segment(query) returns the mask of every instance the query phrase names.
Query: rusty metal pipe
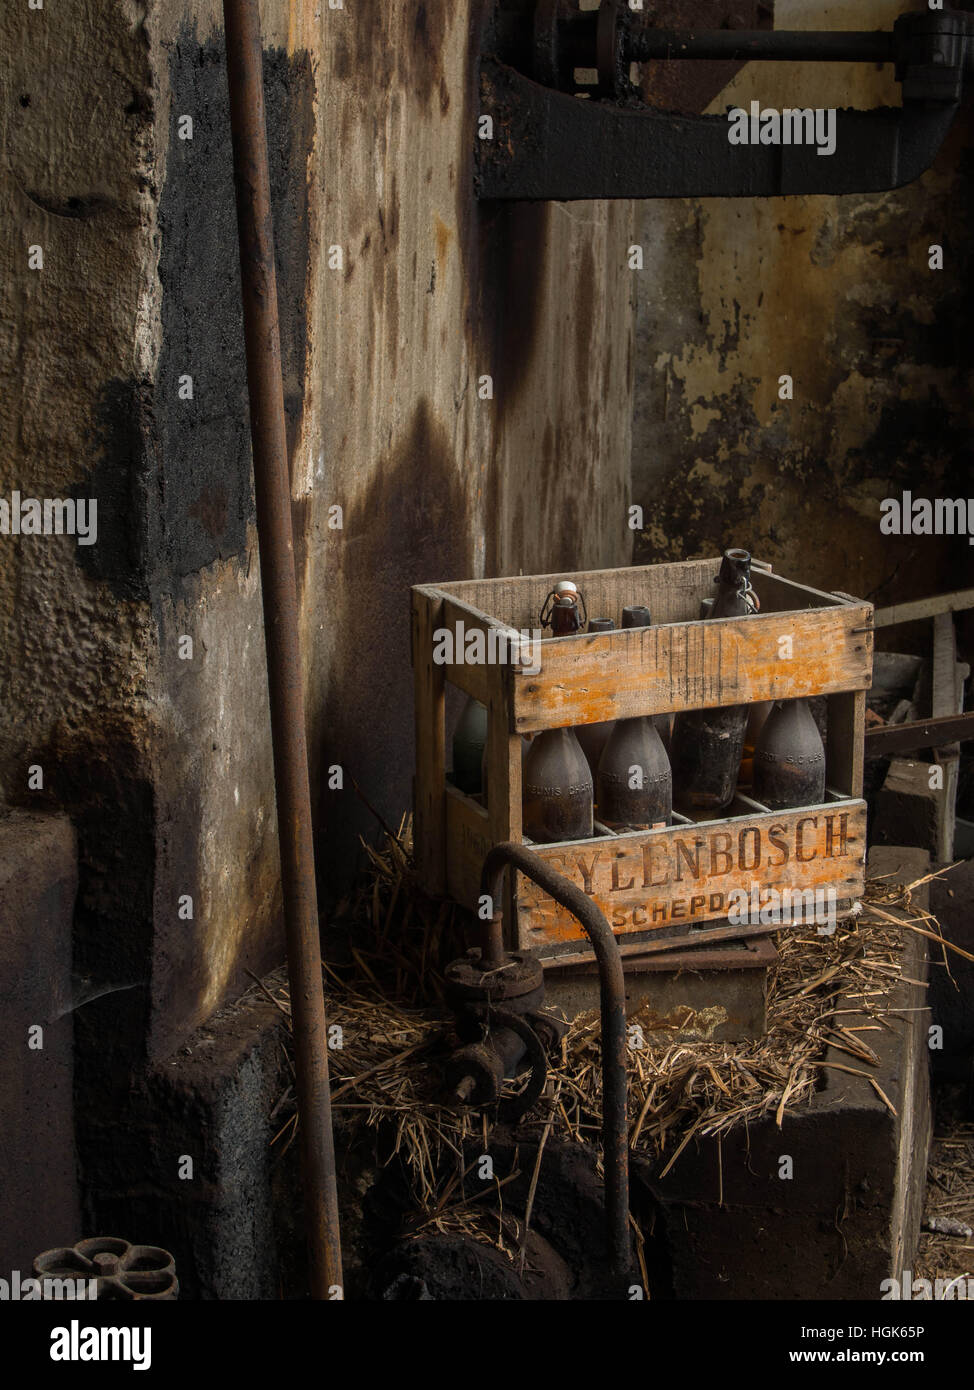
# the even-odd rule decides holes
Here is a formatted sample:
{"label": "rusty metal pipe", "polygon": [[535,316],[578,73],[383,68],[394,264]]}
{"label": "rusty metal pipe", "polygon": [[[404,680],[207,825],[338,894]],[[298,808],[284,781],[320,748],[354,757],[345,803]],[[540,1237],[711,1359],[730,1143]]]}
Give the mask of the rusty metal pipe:
{"label": "rusty metal pipe", "polygon": [[341,1296],[342,1277],[339,1222],[314,859],[291,512],[262,71],[262,48],[257,0],[223,0],[252,445],[286,937],[296,1068],[296,1083],[312,1298],[324,1300]]}
{"label": "rusty metal pipe", "polygon": [[602,1047],[603,1111],[602,1135],[605,1182],[607,1231],[612,1271],[623,1277],[632,1263],[629,1230],[629,1195],[625,988],[623,967],[618,944],[605,917],[594,901],[527,847],[510,841],[494,846],[486,856],[481,873],[481,895],[490,895],[493,904],[500,904],[504,870],[509,866],[523,873],[576,917],[592,944],[599,970]]}

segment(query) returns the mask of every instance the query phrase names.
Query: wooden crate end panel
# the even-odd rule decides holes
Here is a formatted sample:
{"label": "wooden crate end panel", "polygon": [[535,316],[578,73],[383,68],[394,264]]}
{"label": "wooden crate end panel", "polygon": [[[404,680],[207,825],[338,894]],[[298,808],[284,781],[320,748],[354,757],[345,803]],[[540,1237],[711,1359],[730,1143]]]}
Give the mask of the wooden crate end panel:
{"label": "wooden crate end panel", "polygon": [[[777,814],[771,813],[605,839],[537,847],[537,852],[597,902],[617,935],[671,928],[727,916],[733,904],[730,893],[750,892],[753,883],[762,891],[833,889],[838,899],[857,896],[862,893],[866,844],[865,802],[851,799]],[[524,948],[585,939],[575,919],[528,880],[518,876],[519,940]]]}

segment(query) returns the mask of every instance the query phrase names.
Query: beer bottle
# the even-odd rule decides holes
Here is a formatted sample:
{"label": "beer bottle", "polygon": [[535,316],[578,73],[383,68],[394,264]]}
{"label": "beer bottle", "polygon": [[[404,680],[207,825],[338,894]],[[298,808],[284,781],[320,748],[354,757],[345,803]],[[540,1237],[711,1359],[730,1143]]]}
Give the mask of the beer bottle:
{"label": "beer bottle", "polygon": [[600,820],[611,829],[645,829],[669,824],[672,812],[672,778],[670,765],[658,731],[650,717],[636,717],[616,721],[601,757],[596,784]]}
{"label": "beer bottle", "polygon": [[453,764],[453,781],[459,790],[469,795],[479,794],[482,789],[482,761],[486,744],[488,716],[486,707],[472,696],[468,696],[454,731],[452,744]]}
{"label": "beer bottle", "polygon": [[[599,819],[611,829],[637,829],[669,824],[672,811],[672,781],[669,762],[659,733],[652,717],[640,716],[615,721],[598,765],[596,780],[596,802],[599,808]],[[623,608],[622,625],[624,629],[652,626],[651,610],[642,604]]]}
{"label": "beer bottle", "polygon": [[547,596],[541,611],[540,620],[542,628],[550,627],[553,637],[568,636],[579,632],[586,618],[584,598],[574,583],[569,580],[562,580],[557,583]]}
{"label": "beer bottle", "polygon": [[[680,810],[695,816],[717,815],[731,802],[735,791],[749,711],[747,704],[681,712],[675,717],[670,745],[674,800]],[[758,606],[750,584],[750,554],[742,549],[730,549],[725,552],[716,581],[719,590],[710,616],[714,619],[749,616]]]}
{"label": "beer bottle", "polygon": [[[595,781],[602,752],[608,740],[614,725],[614,720],[575,727],[575,733]],[[587,629],[589,633],[601,632],[614,630],[614,621],[610,618],[596,618],[590,620]]]}
{"label": "beer bottle", "polygon": [[572,728],[544,730],[535,737],[522,764],[523,804],[523,833],[537,843],[591,838],[593,834],[593,781],[590,769]]}
{"label": "beer bottle", "polygon": [[803,699],[776,701],[757,739],[754,757],[754,798],[773,811],[816,804],[824,801],[826,765],[824,744],[811,712]]}

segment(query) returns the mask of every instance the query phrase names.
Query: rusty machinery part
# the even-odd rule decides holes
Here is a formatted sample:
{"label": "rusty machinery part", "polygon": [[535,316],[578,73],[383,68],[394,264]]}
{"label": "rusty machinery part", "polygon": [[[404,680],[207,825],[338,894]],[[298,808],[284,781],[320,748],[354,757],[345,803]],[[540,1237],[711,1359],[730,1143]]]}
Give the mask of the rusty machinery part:
{"label": "rusty machinery part", "polygon": [[[466,1045],[452,1056],[447,1067],[447,1085],[455,1102],[482,1109],[499,1104],[498,1117],[509,1123],[521,1117],[539,1098],[547,1075],[546,1047],[557,1044],[568,1025],[558,1012],[545,1008],[542,964],[525,952],[500,953],[487,965],[480,949],[474,948],[464,957],[450,963],[445,970],[447,1001],[457,1015],[457,1030]],[[500,1099],[504,1080],[520,1075],[529,1066],[531,1074],[528,1084],[518,1095]],[[496,913],[490,927],[497,927]]]}
{"label": "rusty machinery part", "polygon": [[72,1247],[53,1248],[37,1256],[33,1263],[33,1273],[39,1279],[76,1280],[97,1280],[97,1300],[174,1300],[179,1296],[174,1257],[163,1248],[146,1245],[133,1245],[121,1238],[93,1237],[81,1241]]}
{"label": "rusty machinery part", "polygon": [[[602,1062],[603,1108],[602,1140],[605,1181],[607,1238],[613,1272],[622,1277],[631,1269],[631,1249],[629,1233],[629,1165],[627,1100],[625,984],[620,947],[603,913],[593,900],[525,845],[507,841],[492,847],[485,858],[481,874],[480,894],[500,903],[505,870],[522,872],[577,919],[593,947],[599,974]],[[487,941],[498,936],[496,920],[491,922]]]}
{"label": "rusty machinery part", "polygon": [[[580,12],[571,0],[497,0],[482,37],[480,110],[494,117],[494,139],[477,141],[476,193],[482,199],[636,198],[868,193],[904,186],[928,168],[941,146],[959,108],[965,77],[974,70],[974,16],[949,10],[925,10],[901,15],[889,31],[788,31],[734,29],[685,32],[653,29],[622,0],[603,0],[598,10]],[[815,144],[795,143],[787,149],[753,143],[730,146],[725,115],[694,116],[648,107],[629,78],[630,63],[652,60],[851,62],[891,64],[902,87],[903,106],[836,111],[836,145],[825,160]],[[578,69],[597,72],[597,86],[582,83]]]}
{"label": "rusty machinery part", "polygon": [[253,464],[276,800],[278,817],[287,960],[293,1021],[300,1144],[312,1298],[330,1301],[342,1284],[338,1204],[328,1070],[328,1055],[315,874],[296,583],[294,573],[290,491],[262,67],[263,56],[257,0],[224,0],[227,65]]}
{"label": "rusty machinery part", "polygon": [[628,76],[629,8],[622,0],[603,0],[597,12],[595,65],[598,73],[598,94],[601,98],[618,100],[633,94],[634,90]]}
{"label": "rusty machinery part", "polygon": [[[543,1043],[526,1016],[501,1009],[491,1009],[481,1042],[468,1045],[453,1054],[447,1066],[447,1080],[455,1102],[479,1109],[497,1106],[497,1118],[507,1124],[515,1123],[534,1105],[542,1093],[547,1078],[548,1060]],[[504,1078],[513,1078],[530,1069],[530,1076],[524,1088],[514,1095],[502,1097],[501,1090]]]}
{"label": "rusty machinery part", "polygon": [[445,970],[447,1002],[457,1010],[479,1010],[495,1005],[506,1004],[521,1013],[527,1013],[539,1007],[544,999],[543,970],[540,962],[524,953],[507,953],[498,964],[482,964],[482,951],[474,947],[467,955],[450,963]]}

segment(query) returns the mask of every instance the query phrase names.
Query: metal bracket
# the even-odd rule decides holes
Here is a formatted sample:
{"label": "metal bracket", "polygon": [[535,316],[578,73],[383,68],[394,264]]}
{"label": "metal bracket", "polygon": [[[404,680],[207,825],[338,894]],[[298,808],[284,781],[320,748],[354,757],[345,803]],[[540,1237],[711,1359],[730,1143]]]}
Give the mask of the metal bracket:
{"label": "metal bracket", "polygon": [[[833,33],[718,30],[710,33],[678,33],[637,26],[625,0],[603,0],[598,11],[580,11],[568,0],[498,0],[481,52],[481,114],[492,117],[491,138],[477,138],[476,194],[479,198],[524,200],[870,193],[907,185],[929,167],[949,131],[960,104],[964,75],[974,67],[974,22],[968,15],[944,9],[901,15],[891,31]],[[903,90],[903,106],[836,112],[834,154],[822,155],[815,144],[730,144],[726,116],[687,116],[646,106],[628,77],[630,63],[649,59],[892,63]],[[598,85],[583,86],[575,79],[579,69],[597,70]]]}

